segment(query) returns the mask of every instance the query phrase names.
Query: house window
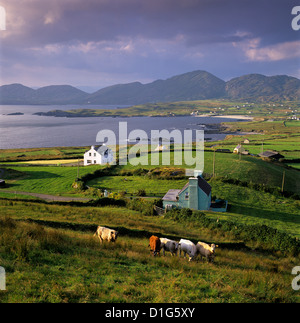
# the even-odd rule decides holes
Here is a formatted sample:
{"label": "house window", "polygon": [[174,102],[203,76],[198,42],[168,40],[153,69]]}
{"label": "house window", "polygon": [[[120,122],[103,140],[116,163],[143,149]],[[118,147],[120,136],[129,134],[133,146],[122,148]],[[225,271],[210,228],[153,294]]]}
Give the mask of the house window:
{"label": "house window", "polygon": [[94,157],[96,157],[96,153],[94,153]]}
{"label": "house window", "polygon": [[89,152],[89,156],[92,156],[91,152],[90,154]]}
{"label": "house window", "polygon": [[93,162],[91,160],[87,160],[87,163],[90,164]]}
{"label": "house window", "polygon": [[96,160],[94,160],[94,164],[96,164]]}
{"label": "house window", "polygon": [[189,198],[189,192],[186,192],[185,195],[185,200],[188,200]]}

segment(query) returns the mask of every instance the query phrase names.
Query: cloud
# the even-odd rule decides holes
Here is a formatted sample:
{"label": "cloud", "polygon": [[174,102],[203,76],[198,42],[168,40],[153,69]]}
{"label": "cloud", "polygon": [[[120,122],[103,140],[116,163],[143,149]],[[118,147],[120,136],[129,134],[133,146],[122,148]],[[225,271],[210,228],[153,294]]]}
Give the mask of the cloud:
{"label": "cloud", "polygon": [[[140,36],[150,39],[170,39],[179,34],[185,35],[188,46],[210,43],[241,41],[251,33],[256,37],[264,38],[264,34],[277,33],[277,37],[289,39],[291,30],[290,25],[291,16],[290,11],[282,9],[288,7],[290,0],[281,1],[272,0],[272,7],[269,0],[242,0],[183,0],[84,0],[53,0],[49,1],[39,0],[2,0],[8,14],[8,33],[11,37],[11,41],[20,41],[24,45],[41,45],[47,43],[54,43],[75,40],[83,42],[106,40],[117,40],[121,37],[136,37]],[[248,32],[240,32],[241,26]],[[287,24],[285,19],[289,19]]]}
{"label": "cloud", "polygon": [[13,74],[18,82],[26,82],[29,70],[42,78],[51,80],[55,78],[59,69],[65,72],[59,76],[60,81],[65,78],[65,83],[78,83],[84,70],[91,81],[107,85],[118,83],[122,80],[141,81],[168,77],[196,69],[204,69],[224,78],[250,71],[260,62],[277,63],[276,70],[285,71],[285,61],[296,59],[299,53],[298,35],[291,27],[291,9],[293,0],[134,0],[1,0],[1,5],[5,7],[7,15],[7,30],[0,34],[2,53],[0,65],[4,67],[4,80]]}
{"label": "cloud", "polygon": [[256,62],[268,62],[286,60],[297,58],[300,58],[300,41],[295,41],[279,43],[274,45],[260,47],[261,39],[259,38],[254,38],[240,44],[233,43],[235,47],[240,47],[243,51],[246,57],[249,61]]}

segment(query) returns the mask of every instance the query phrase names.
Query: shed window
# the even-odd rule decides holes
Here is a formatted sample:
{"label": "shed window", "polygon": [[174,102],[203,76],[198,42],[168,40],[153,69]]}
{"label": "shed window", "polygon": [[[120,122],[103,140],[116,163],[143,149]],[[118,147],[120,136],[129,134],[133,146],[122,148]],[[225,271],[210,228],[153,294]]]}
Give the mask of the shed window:
{"label": "shed window", "polygon": [[189,198],[189,192],[186,192],[185,195],[185,199],[188,200]]}

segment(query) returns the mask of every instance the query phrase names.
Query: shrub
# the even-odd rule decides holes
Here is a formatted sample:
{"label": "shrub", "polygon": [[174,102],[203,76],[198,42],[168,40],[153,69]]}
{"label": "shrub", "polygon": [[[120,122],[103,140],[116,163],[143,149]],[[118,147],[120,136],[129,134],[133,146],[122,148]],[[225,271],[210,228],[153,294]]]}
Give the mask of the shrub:
{"label": "shrub", "polygon": [[143,197],[146,196],[146,192],[145,189],[140,189],[138,190],[136,195],[139,196]]}
{"label": "shrub", "polygon": [[189,209],[174,209],[166,212],[166,217],[170,217],[176,221],[185,221],[194,222],[203,227],[211,229],[216,229],[231,233],[236,239],[240,239],[246,242],[258,243],[263,247],[270,250],[279,251],[286,255],[298,255],[300,252],[300,244],[297,239],[287,234],[265,225],[251,225],[239,224],[229,221],[217,221],[214,219],[208,218],[203,212],[197,211],[193,211]]}
{"label": "shrub", "polygon": [[74,183],[73,181],[72,188],[73,188],[79,191],[83,191],[85,188],[85,183],[82,181],[75,181]]}
{"label": "shrub", "polygon": [[144,215],[146,216],[150,216],[155,215],[154,212],[154,203],[150,201],[147,201],[143,199],[139,198],[135,198],[127,201],[127,207],[132,210],[135,210],[140,212]]}

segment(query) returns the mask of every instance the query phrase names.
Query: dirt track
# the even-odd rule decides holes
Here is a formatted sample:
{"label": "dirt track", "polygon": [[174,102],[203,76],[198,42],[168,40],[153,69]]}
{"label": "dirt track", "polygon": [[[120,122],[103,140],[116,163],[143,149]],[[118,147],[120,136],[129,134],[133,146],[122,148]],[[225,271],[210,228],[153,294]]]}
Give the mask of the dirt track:
{"label": "dirt track", "polygon": [[74,197],[70,197],[51,195],[47,194],[35,193],[26,192],[18,191],[14,191],[10,190],[0,189],[0,192],[15,194],[22,195],[27,195],[35,197],[48,201],[61,201],[65,202],[74,201],[87,201],[91,200],[88,198]]}

